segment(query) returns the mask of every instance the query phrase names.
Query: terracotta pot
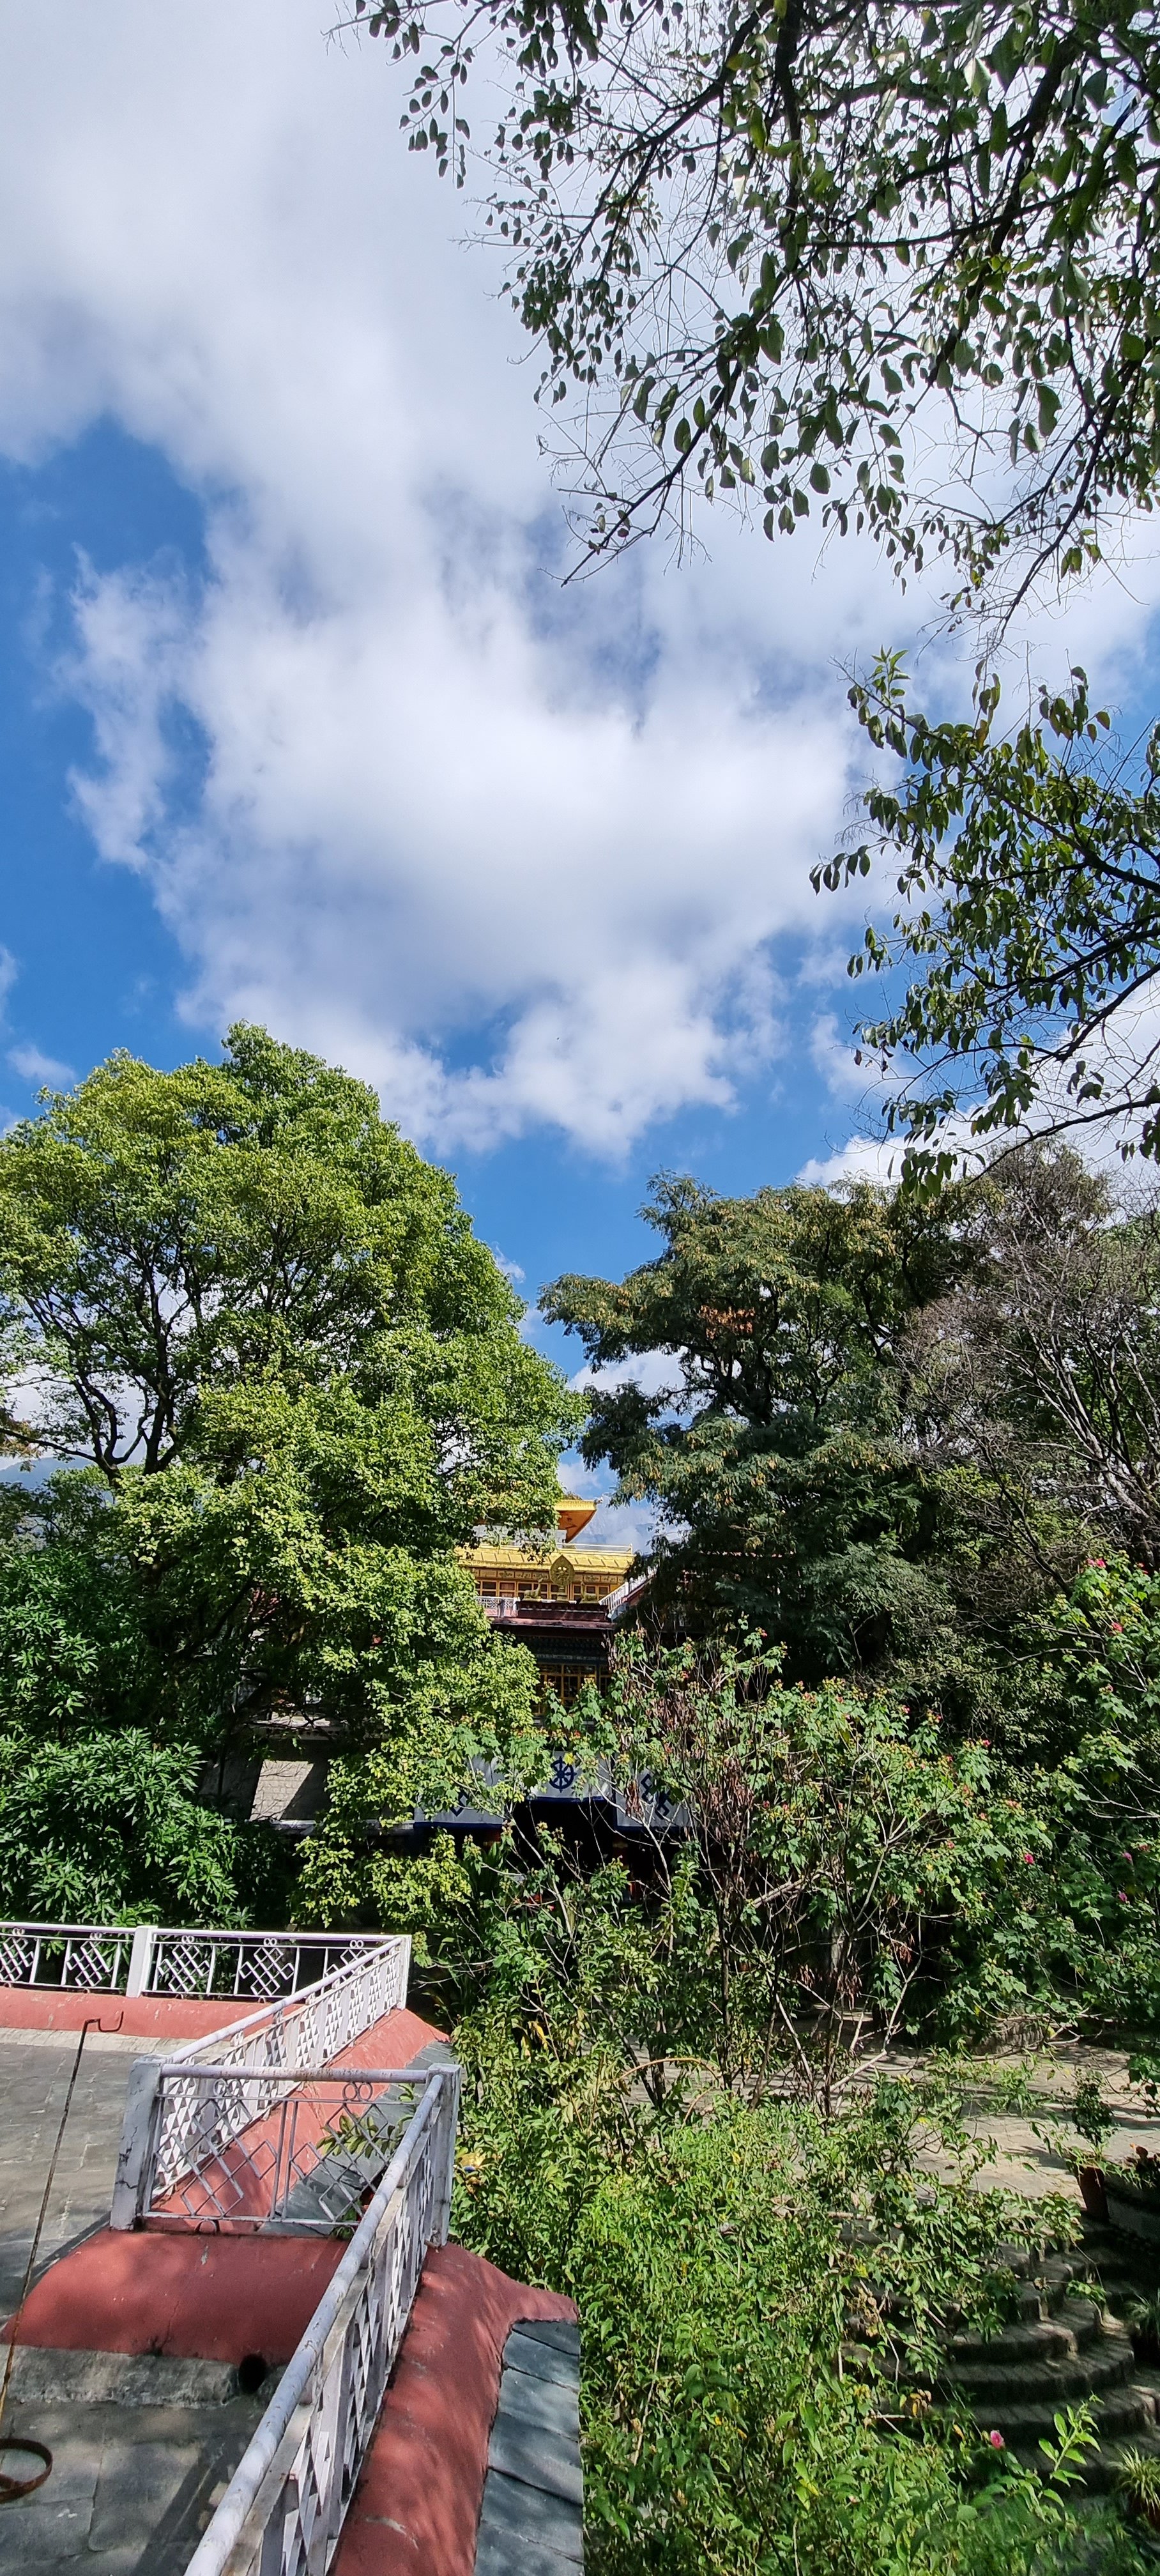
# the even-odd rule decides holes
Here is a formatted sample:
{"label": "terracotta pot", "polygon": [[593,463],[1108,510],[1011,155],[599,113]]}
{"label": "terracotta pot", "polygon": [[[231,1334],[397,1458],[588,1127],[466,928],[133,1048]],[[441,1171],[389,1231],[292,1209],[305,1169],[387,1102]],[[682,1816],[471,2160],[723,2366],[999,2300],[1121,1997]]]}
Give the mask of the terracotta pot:
{"label": "terracotta pot", "polygon": [[1083,2207],[1088,2217],[1103,2225],[1108,2224],[1108,2205],[1103,2169],[1096,2165],[1090,2164],[1079,2167],[1078,2180]]}

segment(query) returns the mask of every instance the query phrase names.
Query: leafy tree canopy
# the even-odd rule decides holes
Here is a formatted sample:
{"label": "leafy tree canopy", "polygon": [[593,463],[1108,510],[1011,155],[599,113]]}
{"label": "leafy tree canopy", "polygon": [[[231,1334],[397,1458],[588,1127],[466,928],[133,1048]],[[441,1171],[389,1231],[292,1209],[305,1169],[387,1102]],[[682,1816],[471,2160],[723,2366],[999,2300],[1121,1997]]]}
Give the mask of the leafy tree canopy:
{"label": "leafy tree canopy", "polygon": [[132,1465],[150,1474],[192,1456],[224,1483],[245,1471],[258,1407],[271,1390],[288,1406],[346,1386],[368,1414],[402,1399],[423,1452],[430,1537],[462,1536],[478,1520],[512,1516],[533,1527],[552,1520],[553,1375],[518,1342],[519,1303],[458,1202],[451,1176],[424,1161],[383,1117],[369,1087],[254,1028],[235,1027],[222,1065],[198,1061],[165,1074],[118,1052],[71,1093],[49,1096],[42,1116],[16,1124],[0,1147],[0,1282],[7,1325],[35,1394],[32,1421],[21,1426],[42,1452],[92,1459],[112,1485]]}
{"label": "leafy tree canopy", "polygon": [[344,1746],[376,1753],[375,1812],[410,1815],[417,1797],[453,1798],[476,1756],[493,1758],[529,1729],[536,1681],[530,1657],[492,1638],[455,1550],[479,1521],[542,1528],[555,1514],[557,1455],[580,1411],[556,1371],[520,1339],[518,1302],[458,1203],[451,1177],[424,1162],[384,1120],[367,1087],[254,1029],[234,1029],[225,1061],[162,1073],[119,1054],[0,1144],[0,1282],[8,1340],[10,1425],[25,1445],[75,1464],[39,1485],[9,1487],[0,1557],[0,1716],[38,1741],[133,1724],[165,1743],[224,1754],[260,1719],[327,1721]]}
{"label": "leafy tree canopy", "polygon": [[[812,1188],[764,1189],[748,1200],[720,1198],[689,1180],[662,1178],[643,1214],[664,1238],[661,1254],[622,1282],[560,1278],[545,1293],[545,1310],[579,1334],[598,1377],[583,1445],[587,1457],[612,1461],[625,1497],[646,1497],[660,1507],[657,1593],[680,1597],[683,1618],[710,1629],[731,1616],[784,1642],[791,1673],[810,1679],[901,1659],[943,1676],[954,1655],[954,1607],[944,1578],[960,1499],[953,1476],[924,1463],[903,1356],[908,1321],[946,1294],[973,1253],[955,1232],[953,1193],[931,1209],[861,1184],[843,1196]],[[633,1364],[649,1354],[672,1360],[664,1382],[647,1392]]]}
{"label": "leafy tree canopy", "polygon": [[546,353],[542,392],[571,415],[592,543],[612,546],[652,526],[690,490],[751,490],[772,536],[820,510],[823,525],[871,527],[903,568],[932,547],[951,550],[972,594],[1014,545],[1037,567],[1057,552],[1066,573],[1094,553],[1106,509],[1148,500],[1160,455],[1156,273],[1159,54],[1151,14],[1131,5],[1090,10],[1063,0],[996,0],[980,8],[790,0],[726,10],[703,0],[471,0],[355,0],[354,12],[409,68],[408,139],[465,182],[474,150],[464,96],[478,48],[500,97],[499,123],[482,149],[492,188],[488,221],[511,248],[510,293]]}
{"label": "leafy tree canopy", "polygon": [[287,1853],[271,1827],[244,1827],[207,1808],[199,1797],[197,1749],[158,1745],[139,1727],[71,1737],[67,1742],[38,1740],[23,1734],[0,1734],[0,1903],[13,1918],[60,1922],[157,1921],[222,1924],[283,1917],[289,1894]]}
{"label": "leafy tree canopy", "polygon": [[621,1494],[657,1505],[661,1527],[652,1602],[676,1602],[694,1634],[739,1621],[782,1642],[790,1675],[812,1682],[841,1671],[890,1675],[907,1693],[965,1717],[993,1699],[1027,1624],[1100,1539],[1154,1559],[1160,1543],[1160,1348],[1156,1343],[1157,1243],[1155,1215],[1116,1220],[1109,1190],[1067,1150],[1027,1149],[929,1201],[860,1184],[839,1194],[798,1186],[728,1200],[685,1180],[661,1179],[644,1214],[662,1237],[661,1254],[620,1283],[569,1276],[545,1291],[545,1310],[580,1335],[596,1376],[583,1448],[618,1469]]}
{"label": "leafy tree canopy", "polygon": [[1000,683],[982,678],[969,719],[935,722],[909,707],[901,658],[887,654],[849,696],[870,741],[904,766],[901,780],[873,782],[862,801],[875,833],[814,870],[814,884],[832,889],[870,875],[875,858],[892,868],[901,905],[889,934],[870,924],[849,972],[906,970],[910,978],[899,1005],[860,1029],[862,1049],[897,1086],[886,1104],[887,1129],[906,1138],[906,1175],[935,1181],[955,1168],[969,1139],[1109,1130],[1123,1154],[1160,1158],[1160,1075],[1154,1011],[1160,900],[1160,728],[1153,732],[1138,764],[1109,742],[1109,716],[1091,709],[1084,672],[1075,668],[1066,694],[1040,693],[1039,715],[1004,733],[999,726]]}

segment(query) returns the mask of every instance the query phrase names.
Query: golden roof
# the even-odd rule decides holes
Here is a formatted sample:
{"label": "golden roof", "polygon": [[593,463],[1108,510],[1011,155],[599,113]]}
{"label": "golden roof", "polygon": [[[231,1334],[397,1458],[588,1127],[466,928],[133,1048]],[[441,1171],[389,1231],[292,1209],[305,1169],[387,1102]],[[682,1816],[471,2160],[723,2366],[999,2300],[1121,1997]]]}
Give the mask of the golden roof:
{"label": "golden roof", "polygon": [[476,1567],[517,1568],[552,1575],[558,1571],[565,1575],[570,1571],[609,1572],[624,1576],[635,1560],[635,1549],[620,1550],[599,1546],[583,1548],[573,1544],[542,1554],[531,1548],[484,1542],[464,1547],[457,1552],[461,1561]]}

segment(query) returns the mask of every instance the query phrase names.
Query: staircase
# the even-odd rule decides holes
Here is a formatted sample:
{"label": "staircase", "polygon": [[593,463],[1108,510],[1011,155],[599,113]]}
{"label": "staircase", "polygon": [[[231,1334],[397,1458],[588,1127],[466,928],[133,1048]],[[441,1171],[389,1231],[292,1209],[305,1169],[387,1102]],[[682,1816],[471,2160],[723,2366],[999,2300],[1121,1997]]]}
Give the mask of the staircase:
{"label": "staircase", "polygon": [[1082,2250],[1037,2260],[1024,2249],[1005,2247],[1002,2255],[1019,2280],[1015,2315],[1000,2333],[988,2337],[964,2332],[952,2338],[939,2394],[944,2403],[966,2405],[984,2432],[999,2431],[1008,2447],[1031,2466],[1043,2466],[1039,2441],[1056,2439],[1056,2412],[1089,2401],[1100,2448],[1086,2463],[1085,2480],[1093,2489],[1111,2485],[1124,2447],[1160,2455],[1160,2371],[1138,2363],[1128,2327],[1114,2310],[1156,2286],[1153,2251],[1109,2230],[1088,2225]]}

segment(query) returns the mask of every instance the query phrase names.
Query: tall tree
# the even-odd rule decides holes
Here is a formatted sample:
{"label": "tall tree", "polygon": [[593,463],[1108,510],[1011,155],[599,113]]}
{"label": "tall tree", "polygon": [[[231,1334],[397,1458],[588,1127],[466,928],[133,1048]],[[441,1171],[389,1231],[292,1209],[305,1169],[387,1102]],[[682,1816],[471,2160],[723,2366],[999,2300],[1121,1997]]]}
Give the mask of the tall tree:
{"label": "tall tree", "polygon": [[1153,1554],[1160,1535],[1160,1349],[1156,1343],[1157,1245],[1154,1213],[1115,1221],[1110,1193],[1070,1152],[1038,1148],[929,1199],[859,1185],[839,1194],[797,1186],[730,1201],[687,1181],[663,1179],[643,1214],[662,1236],[661,1254],[620,1283],[569,1276],[545,1292],[546,1311],[580,1335],[596,1375],[584,1449],[617,1467],[622,1495],[652,1501],[661,1523],[650,1603],[676,1602],[691,1629],[761,1628],[785,1647],[789,1674],[812,1684],[829,1674],[877,1675],[962,1719],[1003,1700],[1025,1625],[1098,1542]]}
{"label": "tall tree", "polygon": [[459,1205],[451,1177],[424,1162],[383,1118],[368,1088],[254,1029],[235,1029],[223,1064],[195,1063],[166,1074],[119,1055],[0,1144],[0,1281],[9,1341],[11,1426],[45,1457],[70,1462],[47,1484],[12,1494],[0,1569],[0,1620],[9,1650],[0,1684],[0,1719],[54,1738],[133,1723],[174,1744],[224,1750],[259,1719],[299,1710],[332,1723],[342,1743],[376,1755],[375,1811],[409,1815],[417,1797],[453,1797],[476,1758],[508,1753],[529,1728],[536,1680],[530,1658],[492,1638],[454,1551],[480,1521],[544,1527],[554,1514],[557,1454],[579,1412],[557,1372],[520,1339],[518,1302]]}
{"label": "tall tree", "polygon": [[[611,1460],[625,1497],[646,1497],[660,1509],[655,1599],[679,1596],[685,1620],[712,1628],[724,1618],[765,1629],[788,1645],[791,1671],[810,1679],[911,1654],[945,1655],[954,1622],[936,1559],[946,1501],[936,1478],[924,1478],[905,1434],[898,1344],[908,1316],[949,1287],[960,1261],[946,1209],[931,1212],[862,1185],[842,1198],[816,1188],[763,1189],[750,1199],[724,1199],[689,1180],[661,1178],[643,1214],[662,1237],[662,1251],[621,1283],[569,1276],[545,1291],[544,1311],[579,1334],[597,1376],[583,1445],[586,1456]],[[648,1354],[671,1362],[663,1383],[646,1389],[634,1364]]]}
{"label": "tall tree", "polygon": [[969,1458],[980,1471],[997,1519],[1016,1546],[1042,1546],[1041,1500],[1048,1498],[1066,1521],[1153,1568],[1160,1559],[1160,1215],[1155,1198],[1126,1209],[1117,1207],[1110,1186],[1071,1150],[1037,1144],[1000,1157],[978,1184],[960,1196],[963,1249],[973,1251],[951,1292],[915,1313],[899,1352],[924,1420],[924,1452],[931,1467]]}

